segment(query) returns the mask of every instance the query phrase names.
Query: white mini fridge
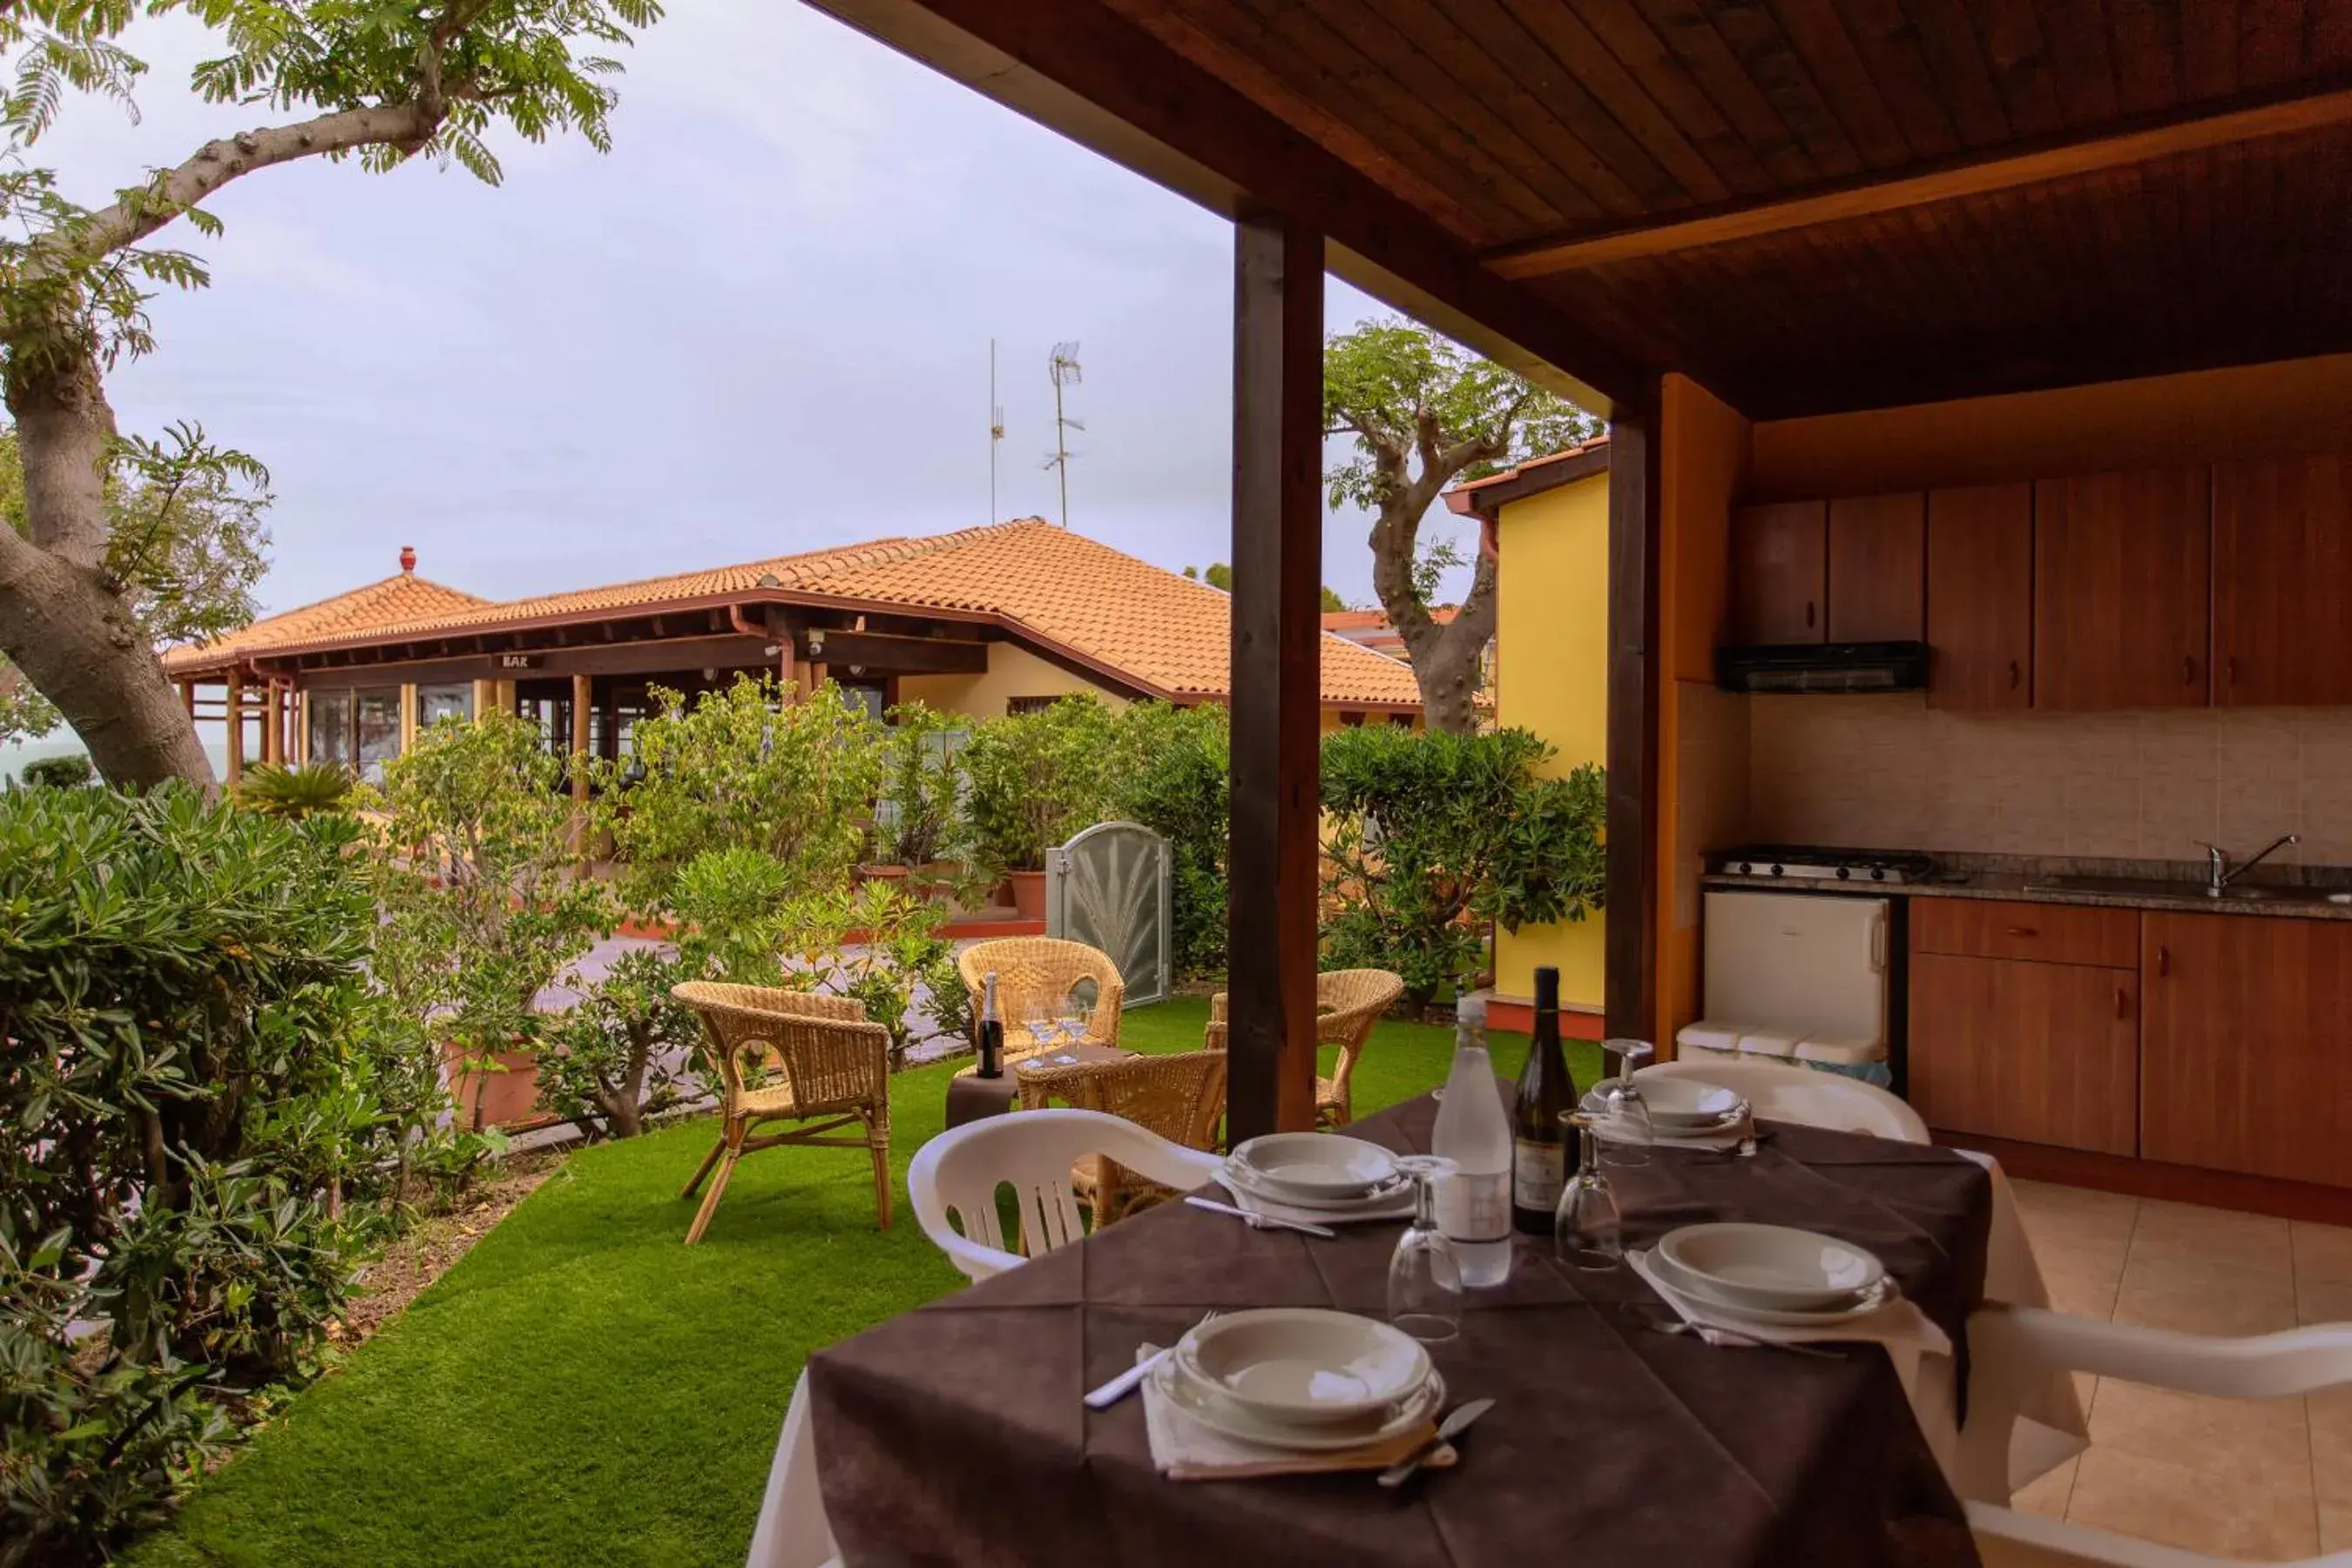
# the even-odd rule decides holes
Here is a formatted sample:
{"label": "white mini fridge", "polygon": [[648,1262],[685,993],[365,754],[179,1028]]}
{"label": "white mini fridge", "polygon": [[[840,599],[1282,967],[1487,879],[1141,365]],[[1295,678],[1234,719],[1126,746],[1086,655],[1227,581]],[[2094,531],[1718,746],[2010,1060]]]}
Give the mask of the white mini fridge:
{"label": "white mini fridge", "polygon": [[1685,1057],[1711,1051],[1776,1058],[1889,1085],[1891,904],[1888,899],[1724,890],[1705,893],[1702,932],[1704,991],[1702,1020],[1677,1032],[1677,1046]]}

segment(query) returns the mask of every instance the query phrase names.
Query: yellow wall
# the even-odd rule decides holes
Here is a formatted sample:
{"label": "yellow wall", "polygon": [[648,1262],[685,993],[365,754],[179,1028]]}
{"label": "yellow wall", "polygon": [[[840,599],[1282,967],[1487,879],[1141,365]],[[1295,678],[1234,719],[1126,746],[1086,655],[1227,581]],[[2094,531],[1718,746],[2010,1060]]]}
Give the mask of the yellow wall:
{"label": "yellow wall", "polygon": [[1746,777],[1744,700],[1722,698],[1713,688],[1713,653],[1727,618],[1730,509],[1748,479],[1750,428],[1738,412],[1685,377],[1670,374],[1664,383],[1661,429],[1660,645],[1664,649],[1658,755],[1657,973],[1658,1015],[1649,1033],[1665,1057],[1676,1029],[1698,1017],[1701,853],[1709,839],[1735,831],[1744,809],[1730,783]]}
{"label": "yellow wall", "polygon": [[[1608,479],[1605,472],[1503,506],[1498,511],[1497,718],[1501,725],[1528,729],[1558,749],[1547,771],[1562,776],[1582,763],[1605,762],[1607,737]],[[1598,1009],[1602,1000],[1605,942],[1602,918],[1590,915],[1583,921],[1496,932],[1496,990],[1507,997],[1531,998],[1534,968],[1546,963],[1559,967],[1564,1005]]]}
{"label": "yellow wall", "polygon": [[907,676],[898,682],[901,701],[919,700],[938,710],[979,719],[1004,717],[1009,699],[1093,693],[1118,706],[1126,700],[1012,642],[989,643],[988,668],[981,674]]}

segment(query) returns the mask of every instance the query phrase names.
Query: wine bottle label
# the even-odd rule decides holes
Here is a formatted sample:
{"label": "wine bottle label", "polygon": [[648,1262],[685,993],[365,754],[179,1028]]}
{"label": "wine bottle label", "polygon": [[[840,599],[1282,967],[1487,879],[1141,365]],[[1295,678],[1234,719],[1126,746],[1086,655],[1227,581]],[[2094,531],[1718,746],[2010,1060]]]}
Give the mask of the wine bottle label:
{"label": "wine bottle label", "polygon": [[1450,1240],[1471,1243],[1503,1241],[1511,1236],[1510,1176],[1500,1171],[1492,1173],[1460,1173],[1440,1180],[1434,1198],[1439,1230]]}
{"label": "wine bottle label", "polygon": [[1564,1143],[1538,1142],[1521,1138],[1514,1141],[1513,1202],[1517,1208],[1549,1211],[1556,1207],[1565,1184],[1567,1169],[1567,1152]]}

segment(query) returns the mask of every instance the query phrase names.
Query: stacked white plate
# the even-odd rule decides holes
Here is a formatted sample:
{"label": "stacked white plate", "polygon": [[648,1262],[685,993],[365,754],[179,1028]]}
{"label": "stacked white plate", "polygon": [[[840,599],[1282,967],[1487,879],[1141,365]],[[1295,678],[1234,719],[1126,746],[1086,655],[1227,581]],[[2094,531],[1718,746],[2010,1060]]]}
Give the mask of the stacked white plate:
{"label": "stacked white plate", "polygon": [[1341,1451],[1385,1442],[1426,1423],[1444,1404],[1445,1386],[1420,1343],[1383,1321],[1328,1310],[1267,1309],[1223,1314],[1190,1330],[1152,1373],[1154,1389],[1180,1410],[1226,1436],[1275,1447],[1310,1452]]}
{"label": "stacked white plate", "polygon": [[1394,1206],[1408,1183],[1390,1151],[1361,1140],[1336,1133],[1295,1132],[1270,1134],[1244,1141],[1227,1155],[1222,1178],[1238,1193],[1292,1208],[1316,1211],[1339,1215]]}
{"label": "stacked white plate", "polygon": [[1790,1227],[1740,1223],[1718,1223],[1685,1226],[1666,1234],[1649,1254],[1651,1269],[1664,1288],[1680,1293],[1717,1314],[1768,1324],[1798,1327],[1841,1323],[1877,1311],[1895,1296],[1895,1285],[1877,1258],[1866,1250],[1828,1236]]}
{"label": "stacked white plate", "polygon": [[[1641,1080],[1638,1087],[1643,1104],[1649,1112],[1653,1135],[1658,1142],[1715,1141],[1748,1132],[1752,1111],[1748,1101],[1728,1088],[1696,1079],[1664,1075]],[[1608,1108],[1603,1096],[1617,1080],[1605,1079],[1585,1095],[1581,1107],[1588,1114],[1605,1117]],[[1601,1131],[1606,1137],[1612,1129],[1605,1123]]]}

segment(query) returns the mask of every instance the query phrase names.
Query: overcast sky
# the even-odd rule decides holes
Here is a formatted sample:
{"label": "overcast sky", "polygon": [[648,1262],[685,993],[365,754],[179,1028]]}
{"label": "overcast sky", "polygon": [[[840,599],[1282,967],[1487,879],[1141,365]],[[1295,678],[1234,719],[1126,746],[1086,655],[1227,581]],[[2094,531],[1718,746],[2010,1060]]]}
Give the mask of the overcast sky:
{"label": "overcast sky", "polygon": [[[988,345],[995,338],[1008,436],[1000,447],[996,517],[1055,512],[1048,351],[1058,339],[1082,343],[1069,518],[1075,528],[1171,568],[1224,557],[1229,500],[1230,226],[1213,216],[802,5],[769,0],[688,0],[630,51],[610,156],[572,139],[541,148],[503,139],[504,187],[420,163],[386,176],[316,162],[258,173],[208,204],[227,225],[219,240],[165,231],[212,265],[211,289],[153,301],[158,352],[115,373],[109,388],[125,430],[150,433],[182,417],[264,460],[274,476],[275,565],[261,592],[266,610],[284,609],[390,573],[401,543],[415,544],[425,575],[497,597],[678,571],[890,534],[970,527],[989,518]],[[140,24],[129,41],[155,68],[140,92],[141,124],[100,100],[76,100],[38,154],[89,202],[267,112],[209,108],[186,92],[186,67],[215,41],[184,21]],[[1371,601],[1363,520],[1349,514],[1327,526],[1328,581],[1353,601]],[[1376,303],[1333,280],[1328,315],[1336,328],[1381,311]]]}

